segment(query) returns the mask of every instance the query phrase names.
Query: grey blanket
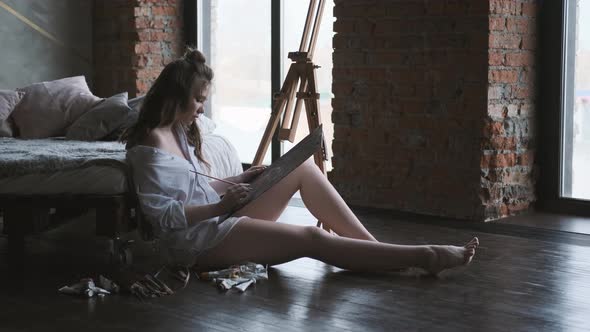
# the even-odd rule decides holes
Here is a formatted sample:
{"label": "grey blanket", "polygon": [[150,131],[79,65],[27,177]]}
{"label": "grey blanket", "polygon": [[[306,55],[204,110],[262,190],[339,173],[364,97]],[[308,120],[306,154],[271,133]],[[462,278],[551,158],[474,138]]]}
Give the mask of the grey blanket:
{"label": "grey blanket", "polygon": [[69,141],[62,138],[54,138],[27,140],[11,138],[0,138],[0,178],[40,173],[49,173],[96,165],[119,167],[125,171],[125,150],[123,144],[116,142],[93,142]]}

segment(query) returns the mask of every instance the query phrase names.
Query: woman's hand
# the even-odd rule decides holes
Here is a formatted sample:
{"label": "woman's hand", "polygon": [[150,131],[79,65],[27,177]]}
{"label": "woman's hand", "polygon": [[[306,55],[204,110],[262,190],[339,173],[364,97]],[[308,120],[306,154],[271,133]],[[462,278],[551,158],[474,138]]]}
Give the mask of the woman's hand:
{"label": "woman's hand", "polygon": [[234,207],[244,201],[247,197],[251,189],[251,185],[244,183],[239,183],[241,184],[232,185],[228,188],[225,194],[219,203],[220,208],[224,211],[230,211]]}
{"label": "woman's hand", "polygon": [[251,181],[259,175],[265,170],[267,166],[253,166],[238,176],[239,182],[243,183],[247,183]]}

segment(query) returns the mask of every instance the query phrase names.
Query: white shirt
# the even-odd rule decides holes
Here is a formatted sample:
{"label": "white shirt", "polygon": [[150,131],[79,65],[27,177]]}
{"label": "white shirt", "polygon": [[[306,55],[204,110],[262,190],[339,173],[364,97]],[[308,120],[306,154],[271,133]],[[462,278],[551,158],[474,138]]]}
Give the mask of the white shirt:
{"label": "white shirt", "polygon": [[182,151],[190,160],[181,157],[158,148],[142,145],[136,145],[127,151],[126,158],[132,170],[133,178],[142,213],[154,229],[154,235],[162,241],[162,245],[172,251],[172,258],[186,260],[190,257],[194,258],[201,252],[214,246],[222,240],[237,222],[239,218],[230,218],[218,225],[218,216],[206,220],[194,222],[188,225],[184,211],[184,206],[213,204],[220,201],[220,197],[209,184],[206,178],[190,171],[204,172],[193,152],[189,147],[185,131],[180,125],[174,125],[173,132],[178,136]]}

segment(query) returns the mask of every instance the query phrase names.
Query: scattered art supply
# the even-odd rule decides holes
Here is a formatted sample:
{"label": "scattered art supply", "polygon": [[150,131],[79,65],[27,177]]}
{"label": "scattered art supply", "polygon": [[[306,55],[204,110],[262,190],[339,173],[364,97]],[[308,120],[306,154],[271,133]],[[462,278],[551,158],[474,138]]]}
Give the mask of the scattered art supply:
{"label": "scattered art supply", "polygon": [[128,290],[140,300],[143,301],[147,299],[160,297],[168,295],[172,295],[176,292],[162,280],[162,272],[167,271],[169,277],[182,283],[182,285],[179,289],[186,287],[190,277],[190,270],[174,269],[163,267],[154,274],[146,274],[133,282]]}
{"label": "scattered art supply", "polygon": [[235,265],[223,270],[203,272],[196,272],[200,280],[211,281],[215,284],[222,290],[226,291],[231,289],[235,289],[239,292],[244,292],[250,285],[254,284],[259,280],[268,280],[268,276],[267,267],[255,263],[249,262],[242,265]]}
{"label": "scattered art supply", "polygon": [[98,285],[102,288],[108,291],[113,294],[119,293],[120,289],[119,285],[107,278],[102,275],[100,275]]}
{"label": "scattered art supply", "polygon": [[80,296],[90,298],[96,295],[100,295],[111,294],[111,292],[103,288],[96,286],[92,278],[85,278],[72,285],[67,285],[59,288],[59,292],[64,294]]}

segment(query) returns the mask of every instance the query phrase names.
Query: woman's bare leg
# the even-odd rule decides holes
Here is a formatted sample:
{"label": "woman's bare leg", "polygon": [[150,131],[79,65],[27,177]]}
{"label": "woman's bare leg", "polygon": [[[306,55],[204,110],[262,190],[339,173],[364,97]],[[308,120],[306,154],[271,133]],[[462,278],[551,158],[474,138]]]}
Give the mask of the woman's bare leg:
{"label": "woman's bare leg", "polygon": [[398,245],[334,236],[315,226],[301,226],[271,222],[249,218],[244,218],[238,223],[220,244],[204,253],[198,258],[197,267],[204,270],[218,268],[250,261],[272,265],[279,264],[303,257],[310,257],[340,268],[358,271],[387,271],[409,267],[421,267],[433,273],[437,273],[444,269],[468,263],[474,255],[478,243],[476,238],[464,246],[434,246],[422,245],[416,246]]}
{"label": "woman's bare leg", "polygon": [[350,209],[336,190],[315,164],[309,159],[257,199],[240,210],[235,215],[246,216],[258,219],[276,221],[284,210],[294,193],[300,190],[303,201],[313,216],[327,225],[340,236],[375,241],[377,241],[362,224]]}

